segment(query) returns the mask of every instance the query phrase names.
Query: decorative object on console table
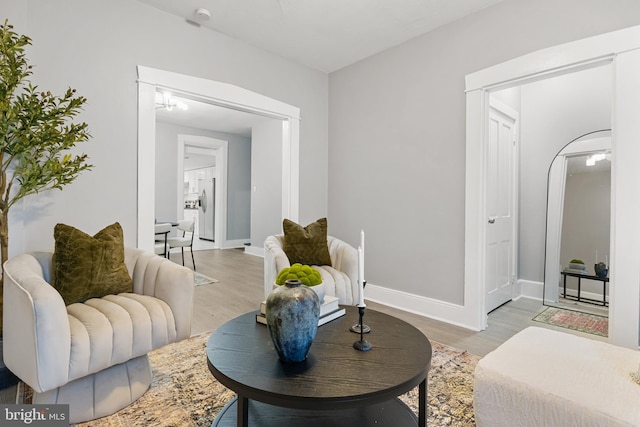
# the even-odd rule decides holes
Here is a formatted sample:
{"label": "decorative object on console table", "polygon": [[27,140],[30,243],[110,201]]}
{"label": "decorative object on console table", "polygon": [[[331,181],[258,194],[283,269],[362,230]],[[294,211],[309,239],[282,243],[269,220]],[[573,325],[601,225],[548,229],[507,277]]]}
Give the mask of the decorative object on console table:
{"label": "decorative object on console table", "polygon": [[608,269],[606,264],[603,262],[599,262],[594,265],[594,269],[596,276],[603,278],[608,276]]}
{"label": "decorative object on console table", "polygon": [[588,275],[586,274],[588,274],[586,266],[582,260],[578,259],[572,259],[569,263],[568,267],[564,269],[565,272]]}
{"label": "decorative object on console table", "polygon": [[270,335],[280,360],[287,363],[301,362],[305,360],[316,334],[320,312],[320,305],[318,295],[306,286],[303,286],[299,280],[287,280],[284,286],[280,286],[270,293],[266,301],[266,319]]}

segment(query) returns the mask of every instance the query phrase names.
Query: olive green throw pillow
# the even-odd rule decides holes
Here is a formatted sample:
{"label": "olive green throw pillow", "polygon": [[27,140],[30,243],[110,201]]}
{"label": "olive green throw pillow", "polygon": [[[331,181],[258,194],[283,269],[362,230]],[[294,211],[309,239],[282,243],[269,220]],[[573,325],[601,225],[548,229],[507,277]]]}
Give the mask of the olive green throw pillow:
{"label": "olive green throw pillow", "polygon": [[322,218],[304,227],[288,219],[283,219],[284,243],[283,249],[289,259],[291,264],[297,263],[311,265],[327,265],[331,266],[331,260],[328,248],[327,239],[327,218]]}
{"label": "olive green throw pillow", "polygon": [[83,302],[91,298],[124,292],[132,292],[133,288],[132,281],[124,261],[123,229],[117,222],[91,236],[73,227],[63,224],[57,224],[54,229],[55,249],[53,257],[54,281],[53,285],[61,295],[66,305],[78,302]]}

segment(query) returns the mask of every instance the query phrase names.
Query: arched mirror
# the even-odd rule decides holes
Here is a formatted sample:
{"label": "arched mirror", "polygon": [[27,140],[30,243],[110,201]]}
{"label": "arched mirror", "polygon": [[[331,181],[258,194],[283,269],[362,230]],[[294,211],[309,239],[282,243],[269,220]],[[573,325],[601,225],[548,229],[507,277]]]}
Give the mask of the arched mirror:
{"label": "arched mirror", "polygon": [[610,244],[611,146],[611,130],[600,130],[581,136],[567,144],[556,156],[550,166],[548,176],[546,248],[545,256],[544,305],[555,306],[593,313],[608,314],[609,294],[608,267]]}

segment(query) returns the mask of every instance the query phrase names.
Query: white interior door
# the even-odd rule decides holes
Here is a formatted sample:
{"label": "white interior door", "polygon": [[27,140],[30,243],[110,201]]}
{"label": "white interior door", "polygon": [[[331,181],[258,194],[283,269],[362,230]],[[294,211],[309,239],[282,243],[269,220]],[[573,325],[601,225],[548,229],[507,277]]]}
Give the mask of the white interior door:
{"label": "white interior door", "polygon": [[517,115],[513,113],[508,114],[505,107],[499,107],[492,102],[490,109],[488,131],[487,198],[486,203],[487,222],[486,233],[486,311],[489,312],[512,299],[515,276],[515,182],[516,125]]}

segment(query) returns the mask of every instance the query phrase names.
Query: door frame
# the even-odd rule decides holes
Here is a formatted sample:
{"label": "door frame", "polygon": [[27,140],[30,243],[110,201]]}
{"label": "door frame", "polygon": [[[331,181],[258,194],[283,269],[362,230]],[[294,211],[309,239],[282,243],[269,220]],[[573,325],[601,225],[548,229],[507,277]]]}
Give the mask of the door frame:
{"label": "door frame", "polygon": [[294,221],[299,221],[299,169],[300,109],[296,107],[243,88],[230,84],[138,65],[138,124],[137,219],[137,247],[146,251],[153,251],[154,234],[153,230],[155,203],[155,94],[158,89],[167,90],[177,95],[220,106],[276,119],[282,120],[282,201],[281,210],[282,218],[289,218]]}
{"label": "door frame", "polygon": [[640,110],[640,45],[640,25],[624,29],[540,50],[466,76],[466,170],[465,211],[465,262],[464,307],[460,315],[460,321],[476,330],[484,330],[487,326],[483,280],[485,269],[484,235],[486,231],[485,202],[486,163],[485,159],[486,145],[485,130],[490,92],[530,82],[586,69],[608,63],[614,64],[611,68],[614,90],[612,121],[612,170],[611,281],[617,284],[611,288],[609,339],[616,344],[638,349],[640,330],[640,228],[637,223],[640,212],[640,195],[635,187],[640,180],[640,171],[634,163],[640,156],[640,124],[637,120]]}
{"label": "door frame", "polygon": [[184,208],[184,194],[183,190],[184,170],[184,162],[185,146],[196,146],[209,149],[213,151],[216,158],[215,179],[216,177],[214,207],[215,212],[214,237],[214,248],[227,248],[227,229],[221,225],[227,223],[227,179],[228,157],[228,141],[210,137],[184,134],[178,134],[178,161],[177,191],[179,203],[177,207],[178,211],[178,218],[181,216],[180,207]]}

